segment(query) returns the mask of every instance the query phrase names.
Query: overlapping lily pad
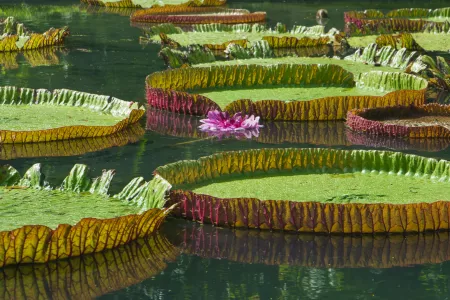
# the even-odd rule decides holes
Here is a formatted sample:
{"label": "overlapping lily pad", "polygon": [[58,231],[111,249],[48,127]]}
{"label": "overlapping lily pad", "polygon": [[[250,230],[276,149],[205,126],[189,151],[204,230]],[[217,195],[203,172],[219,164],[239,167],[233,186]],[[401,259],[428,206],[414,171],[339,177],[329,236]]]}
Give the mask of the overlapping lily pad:
{"label": "overlapping lily pad", "polygon": [[425,30],[430,30],[442,32],[447,32],[450,27],[450,16],[449,14],[450,8],[442,8],[433,10],[413,8],[409,9],[399,9],[388,12],[385,16],[383,12],[376,10],[356,11],[344,12],[344,20],[346,23],[346,32],[352,36],[357,35],[379,34],[401,32],[421,32]]}
{"label": "overlapping lily pad", "polygon": [[147,238],[134,241],[115,249],[60,261],[50,262],[46,264],[36,264],[20,266],[13,266],[0,269],[0,298],[5,299],[12,297],[19,299],[92,299],[114,291],[123,289],[139,283],[162,272],[167,266],[166,262],[175,260],[179,250],[168,241],[166,237],[160,234],[156,234]]}
{"label": "overlapping lily pad", "polygon": [[264,22],[266,17],[266,12],[260,12],[250,13],[250,11],[242,9],[227,9],[219,7],[201,7],[195,6],[191,7],[169,6],[164,6],[135,11],[131,16],[131,22],[158,23],[189,24],[206,24],[215,23],[228,24],[251,23],[255,23]]}
{"label": "overlapping lily pad", "polygon": [[348,112],[347,119],[347,125],[353,130],[375,135],[381,135],[410,138],[439,138],[450,139],[450,106],[437,104],[428,104],[420,106],[400,106],[380,108],[353,110]]}
{"label": "overlapping lily pad", "polygon": [[29,143],[4,144],[0,145],[0,160],[8,160],[20,158],[45,157],[79,156],[87,153],[99,151],[113,147],[120,147],[128,144],[137,142],[142,138],[145,133],[145,129],[139,124],[132,124],[123,130],[111,135],[98,137],[87,138],[83,138],[72,140],[67,140],[47,142]]}
{"label": "overlapping lily pad", "polygon": [[146,78],[148,104],[160,109],[186,114],[203,115],[211,110],[221,109],[230,113],[242,112],[249,115],[253,114],[267,120],[284,120],[289,121],[312,120],[337,120],[344,119],[348,110],[353,108],[378,107],[397,105],[423,104],[427,84],[426,80],[408,74],[384,72],[370,72],[361,74],[355,83],[353,74],[336,65],[275,64],[277,65],[246,65],[216,66],[197,68],[183,68],[153,73]]}
{"label": "overlapping lily pad", "polygon": [[447,250],[450,245],[450,240],[447,233],[434,233],[415,235],[391,235],[375,237],[369,236],[330,236],[305,234],[291,235],[275,232],[248,230],[225,230],[210,226],[202,226],[195,224],[186,224],[182,227],[184,240],[182,251],[188,254],[206,258],[225,259],[245,264],[256,264],[298,266],[317,268],[375,268],[410,267],[414,265],[445,262],[450,260],[450,257]]}
{"label": "overlapping lily pad", "polygon": [[65,27],[57,29],[52,28],[42,34],[28,32],[22,24],[16,22],[13,17],[9,17],[4,20],[0,20],[0,32],[3,32],[3,35],[0,39],[0,52],[8,52],[32,50],[35,49],[63,44],[65,38],[69,35],[69,31],[68,27]]}
{"label": "overlapping lily pad", "polygon": [[172,184],[169,203],[179,203],[174,215],[202,222],[222,226],[285,230],[300,232],[345,233],[399,233],[450,230],[449,208],[450,204],[450,162],[393,152],[353,150],[349,151],[326,149],[259,149],[246,151],[224,152],[196,160],[175,162],[158,168],[154,172]]}
{"label": "overlapping lily pad", "polygon": [[[333,51],[331,46],[325,45],[318,47],[313,47],[278,49],[274,49],[270,47],[267,41],[259,41],[252,44],[251,48],[244,48],[236,44],[231,44],[222,52],[214,52],[207,48],[196,46],[190,46],[183,50],[165,47],[160,51],[159,55],[163,58],[167,65],[173,68],[192,66],[201,67],[215,65],[259,64],[263,65],[276,64],[332,64],[339,65],[357,75],[364,72],[373,71],[375,65],[379,71],[396,71],[396,69],[405,69],[407,65],[403,62],[396,64],[384,65],[362,61],[357,54],[347,56],[343,61],[339,56],[327,57]],[[396,62],[406,57],[400,53],[392,55]],[[223,60],[224,56],[229,60]],[[359,54],[361,50],[356,51]]]}
{"label": "overlapping lily pad", "polygon": [[137,122],[145,113],[145,109],[132,102],[127,102],[113,97],[86,93],[63,89],[51,92],[44,89],[34,89],[11,87],[0,87],[0,111],[2,115],[2,121],[0,125],[0,143],[7,143],[46,142],[60,140],[106,136],[118,132]]}
{"label": "overlapping lily pad", "polygon": [[170,209],[161,209],[165,203],[164,196],[169,186],[163,179],[155,178],[147,183],[141,177],[133,179],[118,195],[110,197],[108,191],[114,174],[113,170],[104,170],[102,176],[90,180],[88,166],[76,164],[58,189],[52,188],[45,180],[40,164],[35,164],[22,177],[12,166],[2,166],[0,170],[0,192],[2,200],[0,227],[0,267],[13,264],[34,263],[41,263],[103,251],[124,245],[134,240],[148,236],[158,229]]}
{"label": "overlapping lily pad", "polygon": [[165,45],[173,45],[187,46],[195,44],[199,44],[212,50],[225,50],[229,44],[234,43],[246,48],[252,43],[258,41],[265,40],[271,48],[284,48],[313,47],[331,44],[334,40],[334,35],[338,33],[337,29],[332,29],[326,33],[323,26],[315,26],[309,27],[297,25],[290,30],[287,30],[285,25],[279,24],[274,28],[268,28],[264,25],[256,24],[237,24],[233,25],[221,24],[201,24],[193,25],[191,30],[184,30],[180,27],[176,27],[170,24],[164,24],[151,27],[148,34],[151,41],[163,43]]}
{"label": "overlapping lily pad", "polygon": [[399,48],[404,48],[409,44],[404,44],[404,36],[407,36],[411,42],[408,50],[420,50],[448,52],[450,49],[450,27],[448,32],[437,33],[429,32],[410,33],[395,35],[380,35],[355,36],[347,39],[351,47],[364,47],[371,43],[376,43],[382,46],[381,42],[384,41],[395,48],[396,48],[397,43]]}
{"label": "overlapping lily pad", "polygon": [[162,0],[164,1],[158,0],[81,0],[81,2],[87,4],[91,5],[111,7],[128,8],[149,8],[163,6],[177,6],[181,7],[204,6],[220,6],[225,4],[227,0]]}

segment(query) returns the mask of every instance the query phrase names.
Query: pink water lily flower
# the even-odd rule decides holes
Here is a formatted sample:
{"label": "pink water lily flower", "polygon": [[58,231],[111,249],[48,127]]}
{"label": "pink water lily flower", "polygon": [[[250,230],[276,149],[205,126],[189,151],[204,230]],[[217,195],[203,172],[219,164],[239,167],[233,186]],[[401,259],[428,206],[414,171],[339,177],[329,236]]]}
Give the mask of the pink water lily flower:
{"label": "pink water lily flower", "polygon": [[237,113],[232,117],[226,112],[221,112],[217,110],[208,112],[208,118],[199,121],[204,124],[198,127],[203,131],[209,131],[214,132],[219,131],[221,132],[238,131],[256,129],[262,127],[259,123],[260,117],[255,117],[254,115],[242,117],[242,113]]}

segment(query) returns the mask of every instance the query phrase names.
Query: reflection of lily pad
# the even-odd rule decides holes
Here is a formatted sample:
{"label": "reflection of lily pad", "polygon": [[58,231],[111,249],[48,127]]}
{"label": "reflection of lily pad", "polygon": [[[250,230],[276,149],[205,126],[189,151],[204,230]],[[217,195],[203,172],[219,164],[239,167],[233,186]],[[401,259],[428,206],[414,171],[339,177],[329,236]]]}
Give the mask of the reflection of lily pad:
{"label": "reflection of lily pad", "polygon": [[3,166],[0,171],[0,195],[2,204],[0,214],[0,266],[22,263],[39,263],[101,251],[117,247],[139,238],[147,236],[158,229],[167,212],[160,209],[164,204],[164,197],[168,184],[158,178],[146,183],[142,178],[134,179],[118,194],[113,197],[107,195],[114,171],[104,171],[101,177],[91,180],[88,176],[88,168],[84,165],[75,165],[59,189],[52,189],[44,179],[40,164],[36,164],[21,177],[15,169],[9,166]]}
{"label": "reflection of lily pad", "polygon": [[252,25],[248,24],[238,24],[234,25],[218,24],[203,24],[193,25],[192,30],[186,31],[178,27],[164,24],[160,26],[155,26],[150,29],[150,39],[156,42],[161,42],[161,38],[163,38],[162,43],[167,44],[166,38],[182,46],[188,46],[194,44],[199,44],[214,50],[225,50],[230,43],[237,43],[245,48],[251,43],[257,41],[266,40],[271,48],[290,48],[320,46],[331,43],[337,30],[332,29],[326,34],[324,30],[324,26],[315,26],[309,27],[297,25],[287,32],[285,25],[280,24],[274,28],[268,28],[264,25],[256,24]]}
{"label": "reflection of lily pad", "polygon": [[226,4],[226,0],[81,0],[81,2],[86,4],[93,5],[111,7],[134,8],[148,8],[169,5],[179,6],[183,7],[198,6],[218,6]]}
{"label": "reflection of lily pad", "polygon": [[146,111],[135,104],[108,96],[90,94],[68,90],[56,90],[52,92],[42,89],[37,90],[24,88],[8,87],[0,87],[0,94],[1,103],[0,108],[3,117],[0,126],[0,142],[8,143],[45,142],[59,140],[91,137],[106,136],[117,132],[138,121]]}
{"label": "reflection of lily pad", "polygon": [[140,239],[115,249],[60,261],[52,262],[45,264],[35,264],[2,268],[0,272],[0,298],[6,299],[13,295],[19,299],[35,299],[37,294],[44,299],[58,299],[62,297],[68,299],[92,299],[108,293],[126,288],[158,274],[167,267],[166,261],[174,261],[179,251],[163,235],[157,234],[144,239]]}
{"label": "reflection of lily pad", "polygon": [[[259,143],[270,144],[294,143],[301,144],[334,145],[345,146],[349,146],[352,144],[347,141],[345,134],[345,122],[266,122],[262,128],[259,128],[259,135],[251,138]],[[207,133],[202,131],[198,128],[201,124],[198,117],[159,110],[147,109],[147,129],[161,134],[188,138],[203,139],[209,137]]]}
{"label": "reflection of lily pad", "polygon": [[25,59],[32,67],[43,66],[56,65],[60,64],[60,61],[58,55],[60,53],[64,53],[61,51],[57,51],[57,49],[48,47],[50,48],[44,48],[42,49],[25,51],[22,53]]}
{"label": "reflection of lily pad", "polygon": [[431,159],[400,153],[356,150],[348,151],[325,149],[259,149],[245,151],[225,152],[202,158],[196,161],[182,161],[157,168],[155,172],[170,183],[173,187],[170,193],[170,203],[181,203],[174,214],[191,219],[223,226],[291,230],[301,232],[350,233],[374,233],[381,232],[398,233],[449,229],[450,186],[449,181],[450,164],[446,161]]}
{"label": "reflection of lily pad", "polygon": [[429,152],[434,152],[446,150],[450,145],[450,139],[440,138],[425,139],[418,138],[410,139],[406,139],[403,137],[391,137],[383,135],[376,135],[360,132],[350,130],[346,130],[346,138],[348,142],[354,145],[362,145],[366,147],[383,148],[399,151],[411,150]]}
{"label": "reflection of lily pad", "polygon": [[182,235],[185,239],[183,246],[183,252],[192,255],[196,255],[204,258],[225,259],[246,264],[256,264],[300,266],[315,268],[378,268],[409,267],[415,264],[438,263],[450,260],[449,254],[447,250],[450,244],[449,236],[445,233],[433,233],[422,235],[388,235],[383,237],[361,236],[332,236],[301,234],[291,235],[276,232],[245,230],[224,230],[210,226],[201,226],[194,223],[183,225],[183,231]]}
{"label": "reflection of lily pad", "polygon": [[266,12],[259,12],[251,13],[247,10],[239,9],[227,9],[219,7],[191,7],[169,6],[164,6],[135,11],[131,16],[131,22],[159,23],[188,24],[207,24],[214,23],[231,24],[264,22],[266,17]]}
{"label": "reflection of lily pad", "polygon": [[34,143],[4,144],[0,145],[0,159],[5,160],[34,157],[49,157],[72,156],[82,155],[90,152],[94,152],[113,147],[118,147],[139,141],[145,133],[145,131],[140,124],[133,124],[123,130],[108,136],[87,138],[83,138],[67,141],[69,140],[46,142]]}
{"label": "reflection of lily pad", "polygon": [[353,130],[375,135],[381,135],[411,138],[439,138],[450,139],[450,106],[446,105],[431,104],[420,106],[403,106],[355,110],[348,112],[347,119],[347,125]]}
{"label": "reflection of lily pad", "polygon": [[202,115],[211,110],[222,109],[230,113],[243,112],[249,115],[254,114],[264,119],[277,120],[335,120],[344,119],[348,110],[354,108],[373,107],[417,103],[424,103],[424,94],[427,84],[425,80],[408,74],[383,72],[372,72],[361,74],[355,85],[353,74],[336,65],[315,65],[277,64],[275,65],[247,65],[215,66],[199,68],[183,68],[153,73],[147,77],[147,98],[150,105],[158,108],[181,113]]}

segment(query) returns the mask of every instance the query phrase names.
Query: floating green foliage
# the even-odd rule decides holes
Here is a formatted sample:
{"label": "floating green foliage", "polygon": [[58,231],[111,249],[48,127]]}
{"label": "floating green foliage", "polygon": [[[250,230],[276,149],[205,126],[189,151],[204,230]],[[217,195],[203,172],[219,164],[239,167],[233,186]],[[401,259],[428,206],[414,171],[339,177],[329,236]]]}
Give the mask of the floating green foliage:
{"label": "floating green foliage", "polygon": [[94,179],[90,178],[90,170],[88,166],[80,164],[75,165],[59,187],[51,186],[45,179],[41,164],[35,164],[21,177],[15,169],[9,166],[0,166],[0,192],[2,201],[0,225],[0,231],[11,230],[26,225],[44,225],[55,228],[60,224],[75,224],[84,217],[109,218],[142,212],[155,208],[163,208],[165,201],[165,194],[170,185],[159,177],[147,182],[141,177],[133,179],[120,193],[110,198],[108,193],[115,172],[111,170],[103,170],[102,175]]}
{"label": "floating green foliage", "polygon": [[364,48],[358,49],[355,53],[344,58],[346,60],[375,65],[388,66],[393,68],[402,69],[406,69],[406,67],[416,59],[420,54],[416,51],[408,51],[405,47],[398,50],[391,46],[386,46],[380,47],[375,43],[371,43],[370,45]]}

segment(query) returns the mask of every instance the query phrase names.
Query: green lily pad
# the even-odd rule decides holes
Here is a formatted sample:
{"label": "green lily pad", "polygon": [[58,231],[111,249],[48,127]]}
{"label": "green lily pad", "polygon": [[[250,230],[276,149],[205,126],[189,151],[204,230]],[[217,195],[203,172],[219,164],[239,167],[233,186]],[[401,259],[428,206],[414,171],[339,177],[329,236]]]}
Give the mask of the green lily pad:
{"label": "green lily pad", "polygon": [[157,6],[173,5],[186,6],[214,6],[226,4],[226,0],[81,0],[81,2],[92,5],[104,6],[119,7],[130,7],[145,8],[149,8]]}
{"label": "green lily pad", "polygon": [[357,77],[362,73],[364,73],[376,70],[386,72],[402,72],[399,69],[387,66],[380,66],[374,67],[374,65],[345,59],[322,57],[279,57],[277,58],[261,58],[239,59],[224,61],[217,61],[210,63],[195,64],[195,67],[203,67],[225,65],[240,65],[244,64],[249,65],[264,65],[287,64],[312,64],[329,65],[327,64],[337,65],[352,73]]}
{"label": "green lily pad", "polygon": [[[223,24],[201,24],[192,26],[192,31],[185,31],[179,27],[175,27],[171,25],[163,24],[163,25],[151,27],[149,33],[151,40],[157,42],[161,41],[159,34],[164,33],[170,39],[182,46],[188,46],[194,44],[206,45],[213,48],[220,48],[221,45],[224,45],[231,41],[244,40],[249,42],[253,42],[262,40],[266,37],[285,38],[283,37],[300,39],[305,38],[317,39],[321,38],[329,40],[320,44],[327,44],[333,37],[337,30],[332,28],[327,34],[322,26],[314,26],[310,27],[302,26],[294,26],[289,32],[284,25],[279,24],[274,28],[267,28],[263,25],[257,24],[252,25],[246,24],[227,25]],[[276,47],[288,47],[288,42],[283,42]]]}
{"label": "green lily pad", "polygon": [[417,178],[410,176],[403,176],[384,174],[347,173],[343,174],[316,174],[312,173],[294,174],[285,175],[244,178],[230,178],[226,180],[203,185],[195,185],[184,187],[198,194],[205,194],[220,198],[257,198],[261,200],[283,200],[307,202],[312,201],[322,203],[362,203],[366,204],[381,203],[400,204],[428,202],[443,200],[450,201],[450,186],[449,182],[430,181],[429,179]]}
{"label": "green lily pad", "polygon": [[101,219],[112,218],[139,213],[152,208],[161,208],[164,204],[165,183],[155,179],[147,184],[142,178],[135,179],[120,193],[112,197],[107,194],[114,175],[114,171],[104,171],[101,177],[94,179],[89,178],[89,168],[84,165],[75,165],[60,187],[52,187],[45,181],[45,177],[41,172],[41,164],[36,164],[26,172],[22,179],[16,170],[8,166],[2,166],[0,177],[0,232],[14,229],[27,225],[44,225],[54,229],[60,224],[69,224],[74,225],[82,219],[87,217]]}
{"label": "green lily pad", "polygon": [[46,105],[0,105],[0,113],[2,117],[0,120],[0,128],[3,130],[41,130],[67,126],[83,125],[98,126],[111,126],[123,119],[120,117],[93,111],[87,108],[78,107]]}
{"label": "green lily pad", "polygon": [[450,162],[443,160],[438,160],[400,153],[380,151],[317,149],[261,149],[218,153],[198,160],[180,161],[157,168],[154,172],[172,184],[169,204],[180,203],[174,214],[191,219],[223,226],[291,230],[303,232],[348,233],[391,233],[422,232],[432,230],[449,230],[450,184]]}
{"label": "green lily pad", "polygon": [[[215,65],[208,67],[182,68],[154,73],[147,77],[147,97],[149,104],[155,107],[193,114],[204,114],[213,109],[221,109],[231,113],[242,111],[260,116],[264,119],[281,120],[337,120],[345,117],[341,113],[351,106],[374,106],[401,105],[397,102],[422,101],[427,84],[426,80],[404,73],[375,71],[361,74],[355,81],[353,74],[339,66],[333,65],[304,65],[300,64],[242,65]],[[410,99],[408,94],[418,94]]]}
{"label": "green lily pad", "polygon": [[[418,44],[423,48],[428,51],[442,51],[446,52],[450,50],[450,33],[411,33],[411,34]],[[349,44],[353,47],[365,47],[370,44],[375,42],[378,36],[376,35],[370,35],[366,36],[353,36],[348,39]]]}
{"label": "green lily pad", "polygon": [[43,89],[36,90],[32,89],[11,87],[0,87],[0,111],[3,117],[0,121],[0,140],[4,143],[19,143],[49,141],[79,138],[106,136],[117,132],[137,122],[144,115],[145,110],[137,104],[108,96],[92,94],[62,89],[51,92]]}

